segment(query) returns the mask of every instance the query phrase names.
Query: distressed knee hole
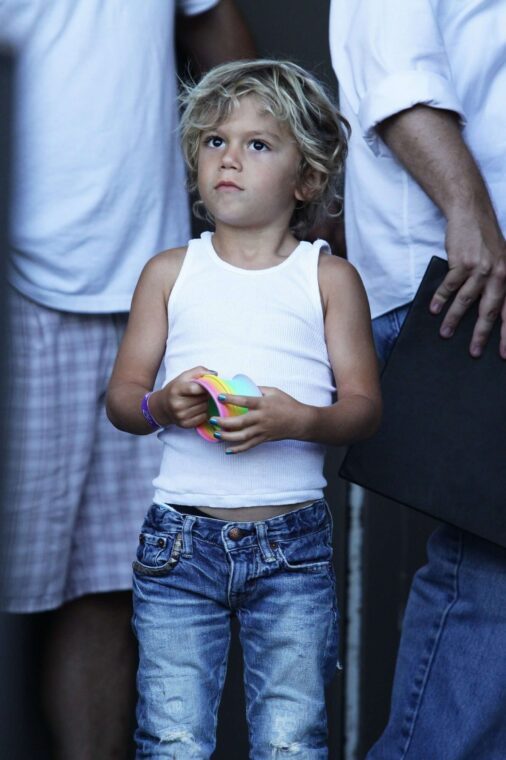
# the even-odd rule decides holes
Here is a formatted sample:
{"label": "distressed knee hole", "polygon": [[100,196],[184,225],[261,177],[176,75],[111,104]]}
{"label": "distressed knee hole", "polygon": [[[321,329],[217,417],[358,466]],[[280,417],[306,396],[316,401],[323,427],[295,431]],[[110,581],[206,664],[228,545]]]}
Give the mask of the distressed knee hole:
{"label": "distressed knee hole", "polygon": [[274,753],[273,758],[279,757],[277,755],[286,756],[299,754],[302,750],[303,746],[300,742],[289,742],[278,741],[270,743]]}
{"label": "distressed knee hole", "polygon": [[[197,754],[198,746],[192,733],[184,729],[172,729],[160,735],[160,744],[169,744],[174,751],[177,751],[178,747],[185,750],[185,754],[184,757],[192,757],[195,751],[195,757]],[[192,754],[187,754],[189,749]],[[175,759],[179,755],[174,755]]]}

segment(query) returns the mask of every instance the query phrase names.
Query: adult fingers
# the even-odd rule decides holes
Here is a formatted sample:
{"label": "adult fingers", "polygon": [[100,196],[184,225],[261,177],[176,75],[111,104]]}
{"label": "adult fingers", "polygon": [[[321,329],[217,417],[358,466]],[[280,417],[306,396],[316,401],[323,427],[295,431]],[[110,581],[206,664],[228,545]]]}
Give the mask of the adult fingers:
{"label": "adult fingers", "polygon": [[441,325],[440,332],[442,336],[447,338],[452,336],[457,326],[466,312],[475,301],[480,298],[486,284],[486,279],[483,275],[475,273],[467,279],[464,283],[458,290],[449,308]]}
{"label": "adult fingers", "polygon": [[448,300],[454,296],[459,289],[469,277],[469,270],[463,266],[455,266],[449,270],[443,281],[435,291],[430,304],[430,309],[433,314],[439,314],[443,307]]}
{"label": "adult fingers", "polygon": [[[501,312],[501,308],[504,303],[505,297],[505,279],[498,274],[494,274],[487,283],[479,304],[478,318],[474,328],[470,346],[470,352],[472,356],[476,357],[480,356],[488,340],[495,322]],[[499,350],[501,350],[501,337]]]}

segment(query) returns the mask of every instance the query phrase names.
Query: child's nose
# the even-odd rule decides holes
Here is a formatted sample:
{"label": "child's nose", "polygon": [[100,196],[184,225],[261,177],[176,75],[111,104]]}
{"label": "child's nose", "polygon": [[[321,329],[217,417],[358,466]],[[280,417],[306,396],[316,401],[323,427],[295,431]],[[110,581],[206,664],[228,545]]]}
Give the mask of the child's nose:
{"label": "child's nose", "polygon": [[240,168],[240,160],[238,150],[232,146],[228,146],[222,155],[222,166],[225,168]]}

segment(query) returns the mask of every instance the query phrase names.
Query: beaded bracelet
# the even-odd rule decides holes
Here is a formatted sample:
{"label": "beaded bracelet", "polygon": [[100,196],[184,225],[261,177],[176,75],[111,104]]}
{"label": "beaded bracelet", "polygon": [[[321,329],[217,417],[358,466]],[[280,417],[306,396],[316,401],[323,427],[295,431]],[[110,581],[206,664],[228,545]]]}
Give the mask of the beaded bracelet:
{"label": "beaded bracelet", "polygon": [[141,403],[141,410],[144,417],[148,423],[154,430],[159,430],[162,426],[155,419],[152,415],[149,409],[148,401],[150,396],[151,396],[152,392],[147,392],[144,396]]}

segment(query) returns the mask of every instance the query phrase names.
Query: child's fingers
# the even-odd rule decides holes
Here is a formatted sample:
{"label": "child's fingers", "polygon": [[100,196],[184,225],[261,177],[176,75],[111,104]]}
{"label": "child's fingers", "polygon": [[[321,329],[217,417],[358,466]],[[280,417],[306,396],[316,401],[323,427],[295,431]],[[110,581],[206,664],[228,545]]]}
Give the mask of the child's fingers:
{"label": "child's fingers", "polygon": [[207,399],[205,402],[199,401],[195,403],[188,404],[185,408],[185,412],[192,415],[201,414],[205,415],[207,419],[208,410]]}
{"label": "child's fingers", "polygon": [[181,382],[180,386],[181,390],[180,392],[184,395],[200,395],[208,393],[200,384],[191,381],[207,374],[216,375],[216,371],[207,368],[203,366],[198,366],[182,373],[179,378]]}
{"label": "child's fingers", "polygon": [[227,445],[225,449],[225,454],[230,455],[237,454],[248,450],[264,442],[263,437],[259,435],[253,437],[242,443],[237,444]]}
{"label": "child's fingers", "polygon": [[207,413],[199,413],[197,414],[191,414],[186,416],[179,421],[179,426],[185,428],[194,428],[201,425],[205,424],[207,420]]}
{"label": "child's fingers", "polygon": [[257,415],[253,415],[249,412],[245,413],[246,414],[229,417],[220,417],[214,416],[209,419],[210,424],[221,430],[231,433],[235,431],[243,431],[255,424]]}
{"label": "child's fingers", "polygon": [[262,400],[261,397],[250,396],[246,396],[227,394],[221,394],[218,396],[218,400],[223,403],[228,404],[235,406],[239,406],[244,407],[250,409],[257,409]]}
{"label": "child's fingers", "polygon": [[217,372],[209,369],[201,365],[200,365],[186,371],[182,373],[181,377],[187,379],[198,378],[206,374],[217,375]]}
{"label": "child's fingers", "polygon": [[190,413],[207,413],[207,399],[203,400],[202,398],[194,397],[180,397],[173,400],[171,409],[172,408],[173,413],[182,415]]}
{"label": "child's fingers", "polygon": [[203,387],[197,383],[190,381],[184,384],[181,388],[181,394],[187,396],[198,396],[207,395],[207,391]]}
{"label": "child's fingers", "polygon": [[265,441],[265,434],[261,429],[254,421],[249,424],[244,424],[244,418],[239,419],[237,418],[225,418],[222,426],[215,426],[215,430],[214,435],[216,439],[228,444],[242,444],[261,435]]}

